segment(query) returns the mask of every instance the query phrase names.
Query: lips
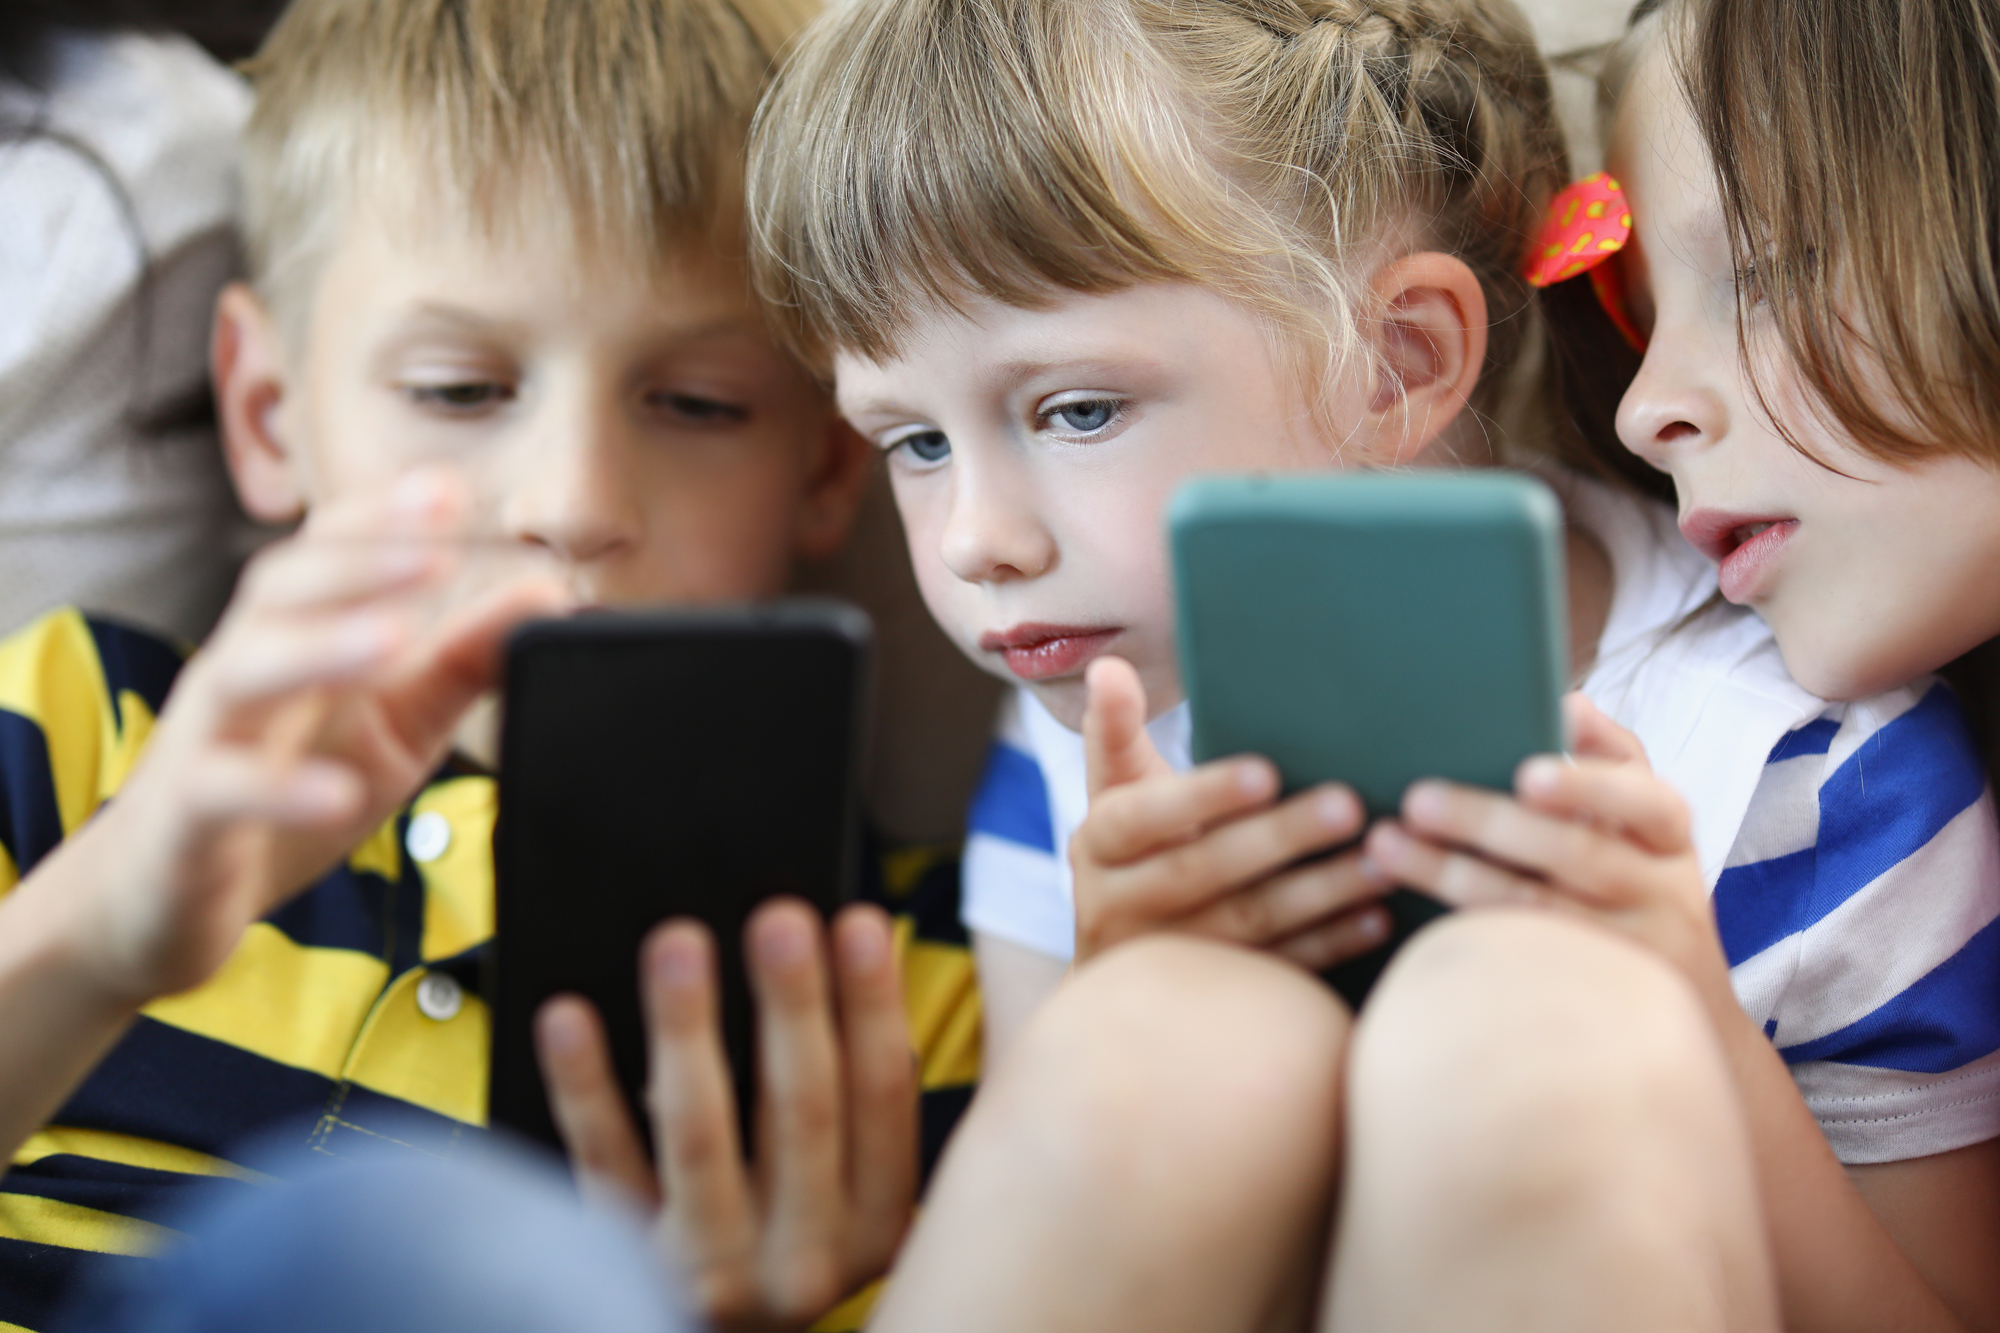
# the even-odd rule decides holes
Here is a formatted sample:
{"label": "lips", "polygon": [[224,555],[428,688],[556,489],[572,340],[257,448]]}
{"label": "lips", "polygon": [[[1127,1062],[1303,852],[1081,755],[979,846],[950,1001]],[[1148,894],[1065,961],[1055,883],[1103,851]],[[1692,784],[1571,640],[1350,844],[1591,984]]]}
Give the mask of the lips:
{"label": "lips", "polygon": [[1800,525],[1796,518],[1781,514],[1756,514],[1701,509],[1690,512],[1679,524],[1686,539],[1719,565],[1718,585],[1726,599],[1737,604],[1749,603],[1768,583],[1771,568]]}
{"label": "lips", "polygon": [[1122,630],[1113,628],[1025,623],[1000,632],[990,632],[980,637],[979,646],[983,651],[999,653],[1016,677],[1026,681],[1041,681],[1074,673],[1106,649]]}

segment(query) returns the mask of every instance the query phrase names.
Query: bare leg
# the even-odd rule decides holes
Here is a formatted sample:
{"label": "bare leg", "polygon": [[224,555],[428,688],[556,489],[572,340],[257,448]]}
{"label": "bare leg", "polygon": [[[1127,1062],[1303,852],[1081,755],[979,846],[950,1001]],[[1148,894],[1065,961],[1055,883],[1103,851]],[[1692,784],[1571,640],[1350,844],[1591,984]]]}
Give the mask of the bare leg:
{"label": "bare leg", "polygon": [[1778,1327],[1746,1133],[1722,1056],[1694,996],[1662,963],[1606,932],[1547,913],[1487,912],[1456,915],[1419,936],[1399,957],[1358,1023],[1349,1074],[1348,1157],[1326,1322],[1341,1333],[1456,1331],[1563,1333],[1774,1330]]}
{"label": "bare leg", "polygon": [[1345,1011],[1317,980],[1289,966],[1236,948],[1157,936],[1119,948],[1079,971],[1024,1030],[1013,1053],[982,1089],[949,1151],[871,1327],[874,1333],[1001,1330],[1216,1333],[1305,1323],[1309,1317],[1336,1162],[1340,1070],[1348,1025]]}

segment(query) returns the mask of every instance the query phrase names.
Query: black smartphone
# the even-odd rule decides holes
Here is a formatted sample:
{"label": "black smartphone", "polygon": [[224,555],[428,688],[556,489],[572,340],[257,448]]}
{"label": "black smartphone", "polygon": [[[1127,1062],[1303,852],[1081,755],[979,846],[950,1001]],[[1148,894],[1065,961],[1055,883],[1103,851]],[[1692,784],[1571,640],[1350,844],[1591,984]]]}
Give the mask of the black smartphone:
{"label": "black smartphone", "polygon": [[547,998],[566,991],[589,998],[603,1018],[616,1071],[643,1131],[651,1132],[641,1101],[647,1062],[638,983],[639,950],[645,934],[663,919],[685,915],[705,922],[717,939],[724,1041],[745,1125],[755,1102],[754,1021],[740,935],[749,912],[771,895],[794,894],[829,915],[853,894],[860,851],[858,796],[873,633],[864,613],[848,605],[815,598],[717,610],[594,613],[528,625],[514,635],[507,655],[495,848],[496,927],[487,987],[495,1011],[488,1120],[560,1149],[532,1041],[532,1016]]}

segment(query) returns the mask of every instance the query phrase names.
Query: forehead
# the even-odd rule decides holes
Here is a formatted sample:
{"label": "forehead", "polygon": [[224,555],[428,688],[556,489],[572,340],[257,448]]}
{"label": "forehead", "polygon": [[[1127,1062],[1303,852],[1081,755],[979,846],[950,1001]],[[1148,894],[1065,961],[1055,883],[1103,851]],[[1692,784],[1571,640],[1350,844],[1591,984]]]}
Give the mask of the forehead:
{"label": "forehead", "polygon": [[1638,229],[1660,235],[1672,235],[1702,246],[1725,243],[1720,204],[1711,163],[1702,136],[1673,69],[1667,42],[1657,36],[1638,60],[1622,97],[1607,152],[1607,165],[1626,190]]}

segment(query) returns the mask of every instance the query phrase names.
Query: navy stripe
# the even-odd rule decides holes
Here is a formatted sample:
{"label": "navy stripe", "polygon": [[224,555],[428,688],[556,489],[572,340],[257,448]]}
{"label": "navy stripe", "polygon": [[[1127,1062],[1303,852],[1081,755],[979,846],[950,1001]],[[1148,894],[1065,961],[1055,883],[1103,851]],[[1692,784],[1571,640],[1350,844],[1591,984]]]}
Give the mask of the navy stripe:
{"label": "navy stripe", "polygon": [[311,947],[345,948],[386,960],[392,947],[389,909],[392,887],[377,874],[355,871],[343,864],[328,873],[308,891],[277,908],[263,919],[298,944]]}
{"label": "navy stripe", "polygon": [[84,618],[92,636],[121,732],[127,724],[119,699],[121,692],[134,692],[144,700],[157,717],[184,661],[179,651],[149,633],[95,617]]}
{"label": "navy stripe", "polygon": [[1948,686],[1935,684],[1918,704],[1871,735],[1819,786],[1817,845],[1808,851],[1728,870],[1718,879],[1714,908],[1731,965],[1817,923],[1878,878],[1929,843],[1945,825],[1980,798],[1986,777],[1966,720]]}
{"label": "navy stripe", "polygon": [[46,740],[41,727],[27,716],[0,709],[0,839],[22,877],[64,838]]}
{"label": "navy stripe", "polygon": [[92,1285],[111,1280],[129,1281],[151,1260],[124,1256],[110,1255],[9,1238],[0,1240],[0,1320],[36,1330],[54,1328],[65,1292],[74,1288],[80,1273]]}
{"label": "navy stripe", "polygon": [[884,880],[883,849],[878,835],[864,830],[864,854],[857,895],[860,900],[875,903],[893,915],[911,919],[913,938],[923,942],[969,948],[970,941],[960,916],[961,894],[960,863],[955,851],[935,855],[903,894],[891,895]]}
{"label": "navy stripe", "polygon": [[1989,923],[1948,960],[1858,1022],[1815,1040],[1780,1049],[1789,1064],[1820,1060],[1925,1074],[1944,1074],[2000,1049],[2000,920]]}
{"label": "navy stripe", "polygon": [[1797,930],[1791,923],[1807,915],[1814,888],[1815,849],[1810,847],[1793,853],[1726,869],[1719,876],[1713,898],[1713,908],[1728,963],[1732,968]]}
{"label": "navy stripe", "polygon": [[986,767],[968,813],[968,831],[983,833],[1053,854],[1056,849],[1047,787],[1041,768],[1031,756],[997,741],[990,747]]}
{"label": "navy stripe", "polygon": [[312,1128],[308,1146],[317,1153],[338,1156],[355,1146],[380,1145],[383,1140],[402,1143],[434,1155],[449,1155],[456,1143],[468,1135],[484,1137],[484,1129],[355,1084],[347,1084],[327,1110],[327,1114]]}
{"label": "navy stripe", "polygon": [[210,1184],[242,1190],[253,1188],[247,1181],[152,1169],[73,1154],[52,1154],[26,1166],[15,1166],[0,1179],[0,1192],[47,1198],[170,1226],[187,1190]]}
{"label": "navy stripe", "polygon": [[180,1145],[228,1160],[233,1144],[285,1118],[317,1118],[331,1102],[337,1084],[321,1075],[276,1062],[229,1044],[179,1029],[142,1015],[51,1121],[56,1124],[120,1133]]}
{"label": "navy stripe", "polygon": [[925,1188],[945,1147],[958,1124],[975,1090],[974,1084],[923,1090],[920,1099],[920,1165],[919,1190]]}
{"label": "navy stripe", "polygon": [[1767,758],[1767,763],[1776,763],[1794,757],[1827,753],[1839,730],[1840,722],[1831,718],[1820,718],[1793,730],[1782,737]]}

